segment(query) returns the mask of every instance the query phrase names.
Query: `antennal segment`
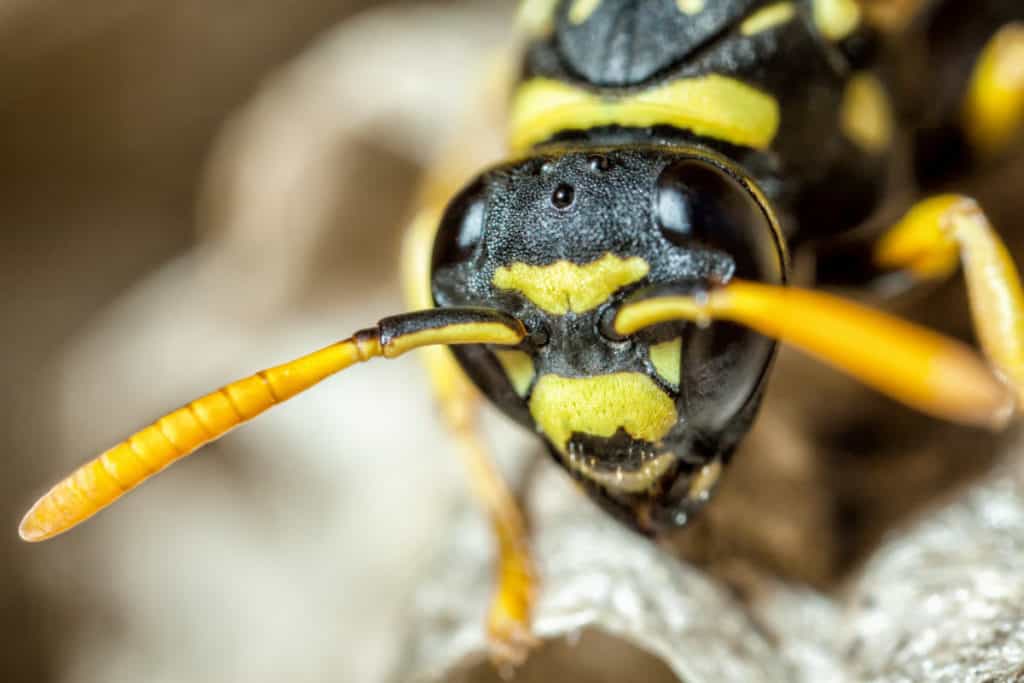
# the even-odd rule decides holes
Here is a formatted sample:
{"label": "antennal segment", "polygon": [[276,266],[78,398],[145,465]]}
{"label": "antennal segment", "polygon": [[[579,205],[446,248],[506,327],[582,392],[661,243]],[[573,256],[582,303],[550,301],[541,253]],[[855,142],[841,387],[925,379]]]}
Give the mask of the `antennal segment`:
{"label": "antennal segment", "polygon": [[726,320],[740,324],[796,347],[896,400],[925,413],[954,422],[1000,428],[1014,415],[1015,401],[1009,389],[970,347],[930,330],[892,316],[825,293],[795,288],[734,280],[703,297],[677,296],[657,296],[623,305],[614,321],[614,331],[626,336],[646,327],[671,320],[707,321]]}
{"label": "antennal segment", "polygon": [[393,358],[422,346],[468,344],[518,345],[527,335],[522,322],[496,310],[468,308],[447,308],[422,311],[383,319],[376,327],[357,332],[349,338],[282,365],[267,369],[225,386],[165,416],[74,471],[39,500],[24,517],[19,530],[22,539],[33,542],[49,539],[84,521],[166,467],[276,405],[287,400],[352,365],[377,357]]}

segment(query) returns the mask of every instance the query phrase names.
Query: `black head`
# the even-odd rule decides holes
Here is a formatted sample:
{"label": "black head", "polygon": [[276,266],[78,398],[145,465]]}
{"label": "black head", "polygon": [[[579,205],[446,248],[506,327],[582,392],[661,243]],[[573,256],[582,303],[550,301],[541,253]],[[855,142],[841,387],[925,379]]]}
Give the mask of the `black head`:
{"label": "black head", "polygon": [[622,301],[663,287],[693,293],[739,278],[774,283],[784,280],[784,248],[771,211],[756,188],[730,163],[705,150],[651,147],[551,151],[494,168],[480,176],[451,202],[442,220],[433,251],[432,290],[438,306],[481,305],[500,309],[522,320],[531,334],[517,350],[497,350],[471,346],[454,349],[460,362],[479,387],[507,414],[544,434],[553,455],[611,512],[643,531],[681,525],[705,501],[721,467],[752,420],[775,348],[772,341],[729,323],[658,325],[625,339],[611,333],[611,318]]}

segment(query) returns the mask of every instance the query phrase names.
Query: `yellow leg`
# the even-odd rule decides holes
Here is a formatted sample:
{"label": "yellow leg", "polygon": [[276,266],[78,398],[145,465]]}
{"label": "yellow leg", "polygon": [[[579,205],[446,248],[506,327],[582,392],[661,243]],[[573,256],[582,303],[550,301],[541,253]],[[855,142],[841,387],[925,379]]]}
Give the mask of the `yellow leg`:
{"label": "yellow leg", "polygon": [[467,469],[472,492],[490,518],[497,544],[498,553],[496,591],[488,613],[487,629],[492,659],[498,666],[519,665],[535,642],[531,632],[531,614],[536,592],[536,582],[524,518],[515,499],[495,465],[479,432],[477,418],[480,397],[448,349],[442,348],[423,349],[425,363],[444,419],[459,443],[459,452]]}
{"label": "yellow leg", "polygon": [[537,586],[524,518],[517,502],[497,468],[480,434],[477,423],[477,397],[457,385],[467,382],[459,369],[458,375],[438,389],[443,417],[459,443],[459,451],[467,470],[472,493],[490,518],[497,546],[496,589],[487,615],[487,631],[492,659],[498,667],[519,665],[536,642],[531,630],[531,618]]}
{"label": "yellow leg", "polygon": [[1018,136],[1024,127],[1024,23],[1013,23],[1002,28],[988,43],[979,57],[970,81],[963,109],[964,128],[971,143],[984,156],[994,156],[1006,149]]}
{"label": "yellow leg", "polygon": [[[530,647],[536,644],[531,632],[531,616],[536,590],[536,582],[524,518],[515,499],[495,465],[479,432],[477,418],[480,396],[447,348],[423,348],[422,355],[445,421],[459,443],[459,451],[467,469],[473,494],[490,518],[496,539],[497,555],[496,589],[487,618],[487,630],[493,662],[500,667],[515,665],[523,661]],[[444,163],[428,179],[421,196],[421,209],[413,220],[406,237],[403,256],[403,278],[407,305],[414,310],[434,306],[430,286],[430,266],[434,236],[446,202],[472,174],[484,166],[472,155],[466,155],[463,148],[447,156]]]}
{"label": "yellow leg", "polygon": [[875,251],[875,262],[883,268],[907,270],[921,281],[947,277],[962,263],[967,284],[974,326],[985,354],[1013,390],[1019,406],[1024,405],[1024,297],[1018,272],[1007,249],[975,200],[955,195],[945,195],[926,200],[915,206],[878,244]]}

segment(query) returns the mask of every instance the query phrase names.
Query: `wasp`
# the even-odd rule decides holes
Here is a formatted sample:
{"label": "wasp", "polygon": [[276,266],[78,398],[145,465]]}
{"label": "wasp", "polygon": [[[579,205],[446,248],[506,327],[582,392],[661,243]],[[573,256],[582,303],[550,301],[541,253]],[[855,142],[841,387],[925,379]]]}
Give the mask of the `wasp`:
{"label": "wasp", "polygon": [[[491,460],[475,416],[484,397],[541,439],[554,460],[608,513],[639,532],[653,536],[685,526],[709,501],[726,464],[756,417],[778,343],[790,344],[906,405],[942,419],[993,429],[1007,425],[1024,399],[1024,298],[1014,260],[977,202],[964,195],[932,192],[1013,151],[1024,127],[1024,5],[1014,0],[526,0],[520,9],[527,35],[517,82],[508,102],[508,158],[458,187],[448,178],[428,179],[403,252],[404,283],[410,310],[306,356],[232,383],[157,420],[69,475],[38,501],[21,523],[21,536],[30,542],[50,538],[85,520],[155,473],[266,410],[354,364],[421,348],[442,415],[460,446],[474,494],[491,520],[497,544],[496,587],[486,626],[496,659],[517,663],[533,642],[529,620],[538,585],[522,511]],[[980,350],[830,292],[839,270],[867,291],[895,273],[906,287],[943,279],[963,270]],[[920,187],[919,200],[894,224],[868,235],[859,230],[886,204],[895,185]],[[822,254],[822,244],[853,234],[848,253],[833,254],[806,281],[791,282],[790,253]]]}

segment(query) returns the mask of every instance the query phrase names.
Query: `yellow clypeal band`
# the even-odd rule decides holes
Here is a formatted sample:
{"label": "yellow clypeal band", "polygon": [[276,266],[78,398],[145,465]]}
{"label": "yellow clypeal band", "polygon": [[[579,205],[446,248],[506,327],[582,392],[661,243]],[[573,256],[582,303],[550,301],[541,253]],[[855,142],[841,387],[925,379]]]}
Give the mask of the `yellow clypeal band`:
{"label": "yellow clypeal band", "polygon": [[540,429],[560,452],[566,453],[571,436],[575,433],[607,438],[612,436],[621,428],[633,438],[657,444],[679,420],[674,401],[651,378],[641,373],[625,372],[591,377],[570,378],[553,375],[542,375],[535,384],[529,404],[531,414]]}

